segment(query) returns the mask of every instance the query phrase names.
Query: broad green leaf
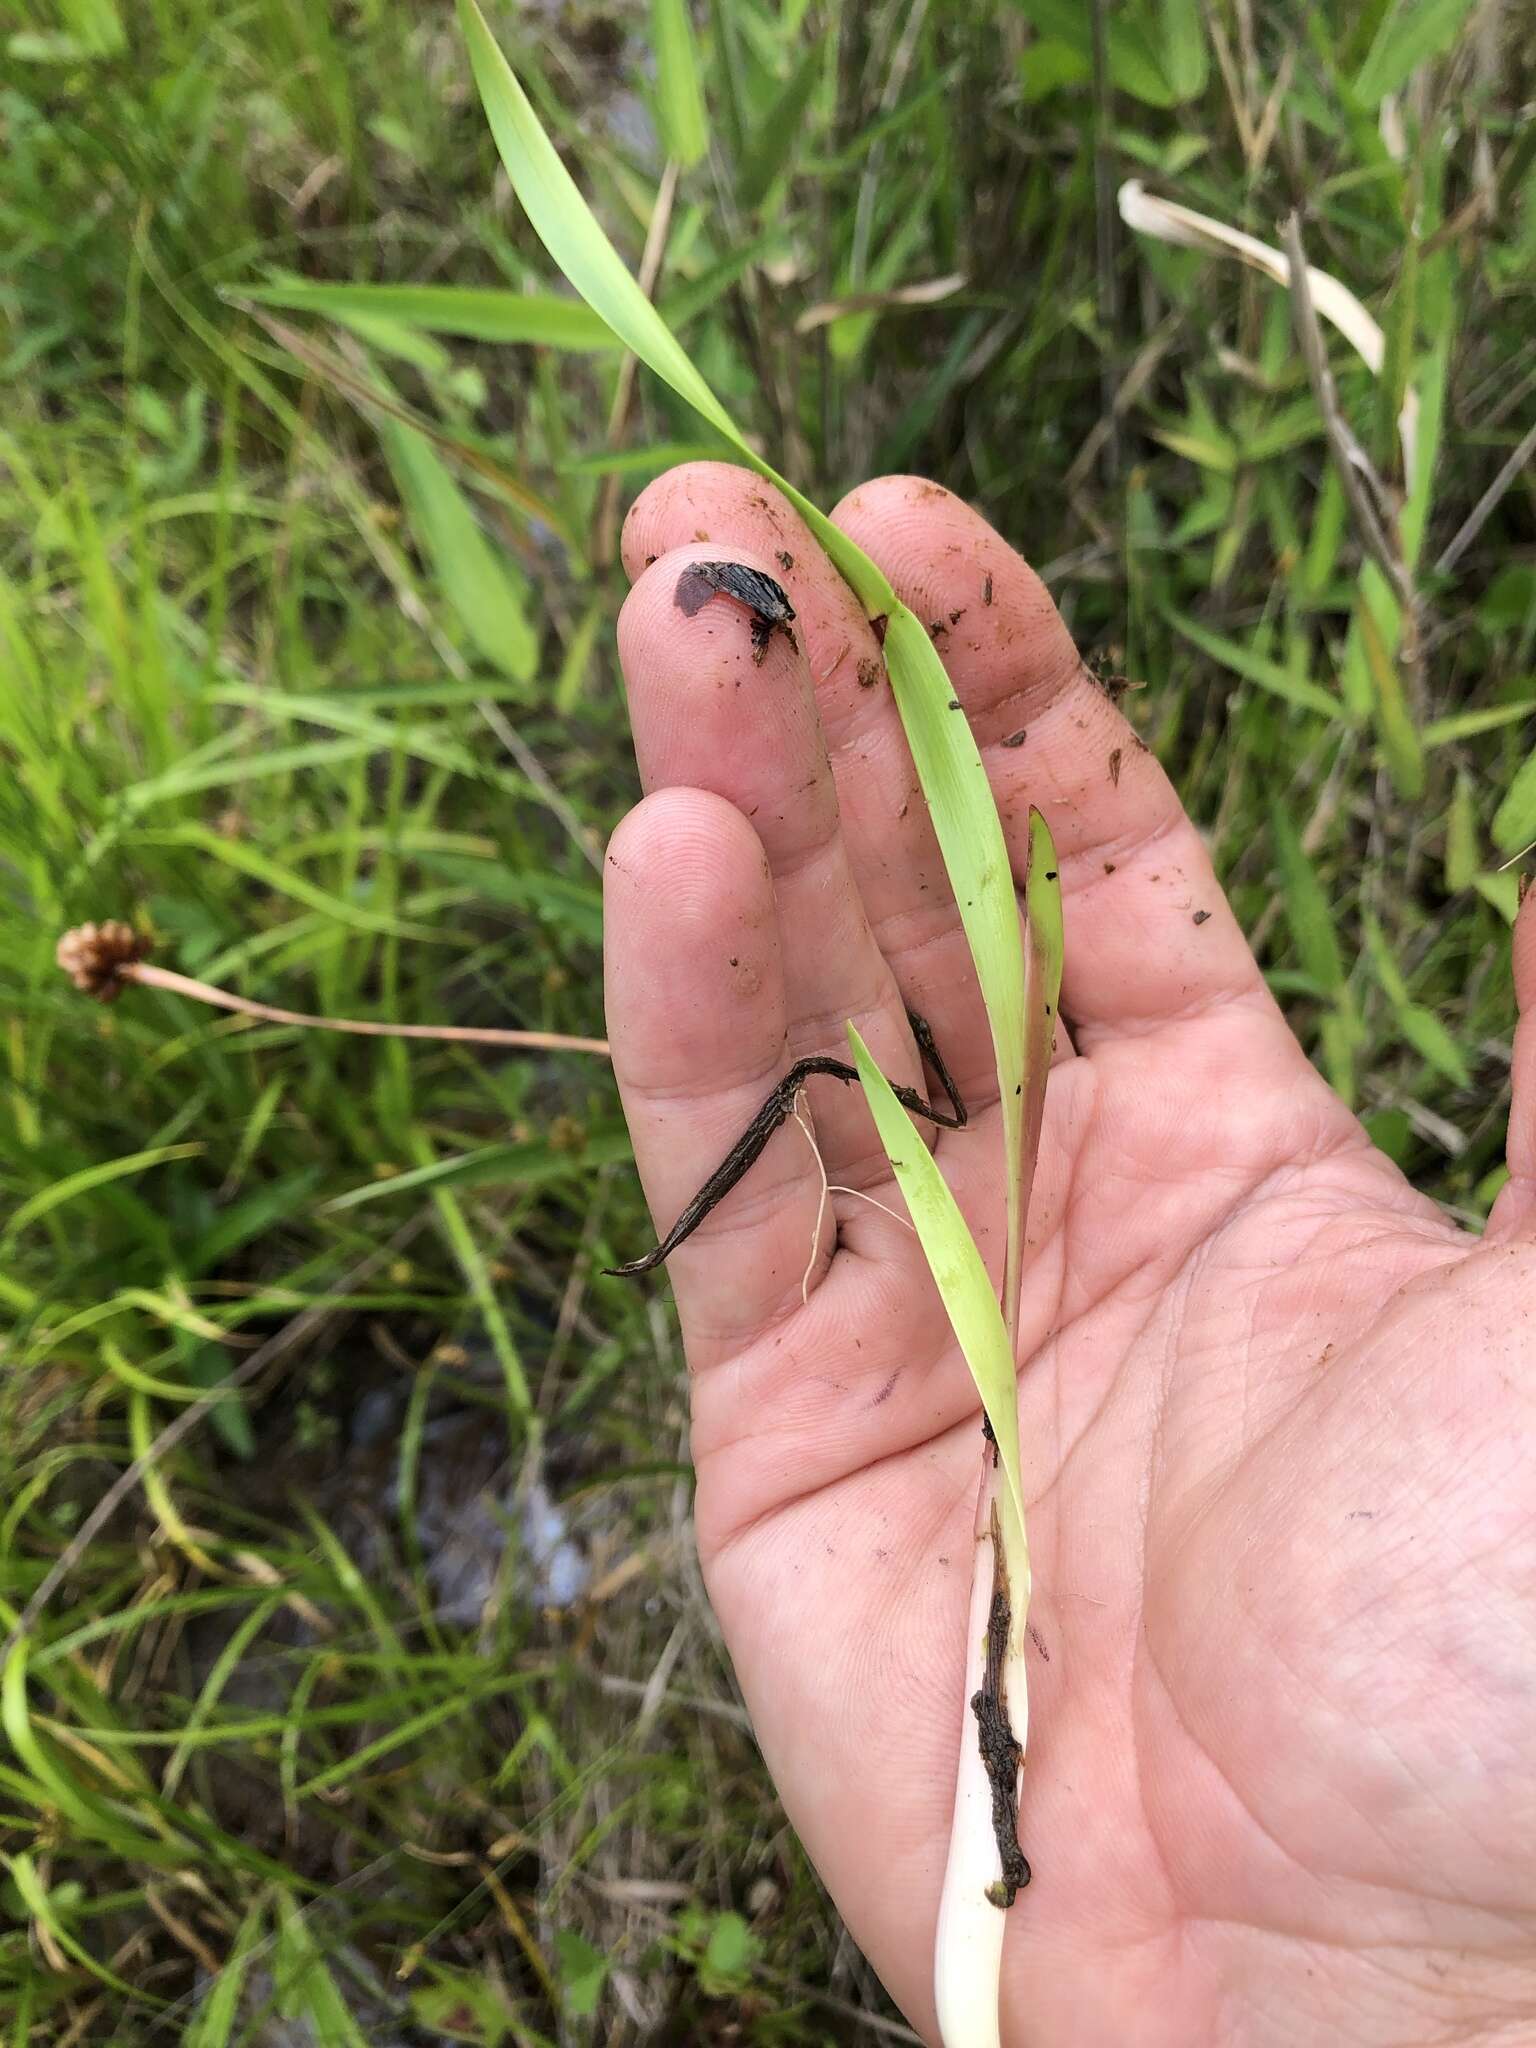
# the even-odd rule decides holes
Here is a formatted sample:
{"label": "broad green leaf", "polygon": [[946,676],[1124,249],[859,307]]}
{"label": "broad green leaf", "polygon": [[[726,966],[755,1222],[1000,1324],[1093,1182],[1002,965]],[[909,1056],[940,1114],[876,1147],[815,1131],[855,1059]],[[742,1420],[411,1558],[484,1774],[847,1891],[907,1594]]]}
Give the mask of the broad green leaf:
{"label": "broad green leaf", "polygon": [[608,1972],[609,1960],[578,1932],[570,1929],[560,1929],[555,1932],[554,1943],[560,1980],[563,1988],[565,2011],[576,2017],[590,2016],[596,2010]]}
{"label": "broad green leaf", "polygon": [[1198,97],[1205,89],[1209,73],[1209,41],[1198,0],[1160,0],[1161,69],[1177,102],[1185,102]]}
{"label": "broad green leaf", "polygon": [[1414,1001],[1392,948],[1377,918],[1368,912],[1362,916],[1362,930],[1378,982],[1390,1002],[1404,1039],[1454,1085],[1469,1086],[1471,1075],[1466,1058],[1447,1028],[1434,1013]]}
{"label": "broad green leaf", "polygon": [[286,281],[231,289],[229,297],[287,310],[307,312],[347,325],[379,319],[428,333],[495,343],[538,344],[566,351],[587,352],[614,348],[614,332],[582,301],[549,294],[524,294],[512,290],[441,285],[338,284]]}
{"label": "broad green leaf", "polygon": [[723,1995],[733,1988],[739,1990],[748,1975],[759,1944],[747,1922],[739,1913],[727,1911],[716,1915],[711,1927],[701,1965],[701,1978],[712,1995]]}
{"label": "broad green leaf", "polygon": [[1365,107],[1374,108],[1380,101],[1403,86],[1418,66],[1450,48],[1476,0],[1401,0],[1383,19],[1354,83],[1354,94]]}
{"label": "broad green leaf", "polygon": [[995,1440],[1005,1481],[1005,1499],[1015,1521],[1007,1554],[1019,1560],[1027,1556],[1023,1535],[1025,1519],[1019,1451],[1016,1365],[997,1294],[980,1253],[936,1161],[874,1061],[852,1022],[845,1026],[858,1072],[880,1137],[964,1358],[978,1389]]}
{"label": "broad green leaf", "polygon": [[464,631],[482,655],[514,681],[527,681],[537,665],[538,643],[509,563],[492,548],[458,485],[426,437],[394,419],[380,419],[378,430],[417,536]]}
{"label": "broad green leaf", "polygon": [[687,169],[699,161],[708,147],[708,131],[697,47],[686,0],[652,0],[652,28],[657,77],[657,109],[666,153]]}
{"label": "broad green leaf", "polygon": [[1510,925],[1514,924],[1520,904],[1520,878],[1511,867],[1475,876],[1474,886],[1478,892]]}
{"label": "broad green leaf", "polygon": [[1502,853],[1513,854],[1519,852],[1536,840],[1536,748],[1534,746],[1516,775],[1495,814],[1491,829],[1495,844]]}

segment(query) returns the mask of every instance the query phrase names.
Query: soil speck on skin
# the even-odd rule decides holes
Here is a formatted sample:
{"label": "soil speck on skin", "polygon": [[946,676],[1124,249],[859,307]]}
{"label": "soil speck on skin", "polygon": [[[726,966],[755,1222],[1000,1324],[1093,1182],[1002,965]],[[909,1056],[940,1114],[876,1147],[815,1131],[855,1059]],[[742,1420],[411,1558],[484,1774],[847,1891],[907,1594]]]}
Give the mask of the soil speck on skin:
{"label": "soil speck on skin", "polygon": [[965,608],[959,608],[951,611],[948,615],[948,622],[951,627],[955,625],[964,615]]}
{"label": "soil speck on skin", "polygon": [[1039,1653],[1044,1662],[1050,1663],[1050,1656],[1042,1636],[1039,1631],[1033,1623],[1026,1623],[1027,1631],[1030,1639]]}
{"label": "soil speck on skin", "polygon": [[1027,737],[1027,728],[1019,728],[1013,733],[1005,737],[1002,742],[1003,746],[1010,748],[1018,748],[1025,744]]}
{"label": "soil speck on skin", "polygon": [[781,567],[787,572],[793,571],[794,559],[791,553],[786,550],[778,550],[775,558]]}
{"label": "soil speck on skin", "polygon": [[1116,864],[1112,862],[1103,863],[1105,875],[1112,875],[1116,870]]}
{"label": "soil speck on skin", "polygon": [[865,657],[857,663],[857,680],[860,687],[867,689],[877,687],[883,678],[880,664],[872,658]]}
{"label": "soil speck on skin", "polygon": [[1195,926],[1199,926],[1210,919],[1212,913],[1203,909],[1195,912],[1192,920]]}
{"label": "soil speck on skin", "polygon": [[644,567],[648,568],[653,565],[660,558],[653,553],[646,556],[644,562]]}
{"label": "soil speck on skin", "polygon": [[930,636],[936,638],[940,635],[948,633],[948,628],[943,620],[930,622],[928,629]]}
{"label": "soil speck on skin", "polygon": [[950,699],[947,707],[952,710],[960,710],[961,707],[959,699]]}
{"label": "soil speck on skin", "polygon": [[985,577],[983,588],[983,605],[989,607],[993,604],[994,590],[994,580],[992,574],[988,573]]}
{"label": "soil speck on skin", "polygon": [[701,529],[695,530],[694,539],[697,542],[708,542],[711,537],[707,530]]}
{"label": "soil speck on skin", "polygon": [[901,1367],[897,1366],[892,1371],[889,1377],[870,1403],[873,1408],[879,1406],[889,1399],[894,1390],[901,1373]]}
{"label": "soil speck on skin", "polygon": [[888,615],[880,614],[871,618],[869,622],[878,645],[884,646],[888,624]]}
{"label": "soil speck on skin", "polygon": [[1118,786],[1121,771],[1123,752],[1122,748],[1115,748],[1108,757],[1108,772],[1113,785]]}

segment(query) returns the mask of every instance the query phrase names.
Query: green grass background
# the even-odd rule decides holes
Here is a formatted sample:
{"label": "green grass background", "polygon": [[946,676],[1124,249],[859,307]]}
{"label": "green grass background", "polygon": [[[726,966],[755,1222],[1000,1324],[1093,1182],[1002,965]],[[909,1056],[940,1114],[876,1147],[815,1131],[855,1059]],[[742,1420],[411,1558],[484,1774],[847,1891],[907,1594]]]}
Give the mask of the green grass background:
{"label": "green grass background", "polygon": [[[0,1710],[0,2038],[9,2043],[808,2042],[904,2038],[773,1805],[691,1562],[683,1371],[666,1298],[600,1276],[649,1240],[603,1062],[361,1042],[248,1023],[144,991],[95,1009],[51,965],[64,927],[115,914],[154,929],[162,962],[280,1005],[341,1015],[601,1032],[597,850],[636,791],[613,652],[615,515],[648,477],[701,445],[696,421],[645,372],[620,408],[621,359],[558,289],[497,168],[450,9],[434,0],[23,0],[0,45],[0,1599],[7,1632],[104,1489],[182,1408],[273,1338],[272,1361],[172,1446],[70,1568],[7,1666]],[[638,267],[669,156],[679,163],[655,295],[703,371],[773,462],[824,502],[873,471],[920,468],[971,498],[1040,566],[1088,655],[1139,681],[1128,714],[1175,774],[1303,1042],[1411,1175],[1475,1228],[1497,1189],[1508,1096],[1510,859],[1536,836],[1536,468],[1480,503],[1536,419],[1536,32],[1521,0],[1382,0],[1252,10],[1244,1],[889,0],[637,8],[560,1],[490,16],[609,232]],[[1400,393],[1422,390],[1434,471],[1413,508],[1423,661],[1361,656],[1360,558],[1279,292],[1249,272],[1130,237],[1113,208],[1124,176],[1265,237],[1299,204],[1311,258],[1356,290],[1388,330],[1382,379],[1334,348],[1343,410],[1391,482]],[[554,1612],[532,1488],[584,1560],[590,1599]],[[481,288],[455,304],[314,290],[383,285]]]}

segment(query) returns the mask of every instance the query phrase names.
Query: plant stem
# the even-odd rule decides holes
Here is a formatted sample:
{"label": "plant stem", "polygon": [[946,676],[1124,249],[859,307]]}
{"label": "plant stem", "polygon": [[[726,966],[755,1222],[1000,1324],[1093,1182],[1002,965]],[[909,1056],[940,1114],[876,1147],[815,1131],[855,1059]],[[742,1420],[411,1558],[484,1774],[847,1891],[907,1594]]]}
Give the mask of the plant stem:
{"label": "plant stem", "polygon": [[609,1055],[607,1040],[527,1030],[459,1026],[398,1024],[380,1021],[348,1019],[294,1012],[257,1002],[172,971],[140,961],[125,963],[118,971],[118,979],[181,995],[207,1004],[269,1022],[362,1036],[495,1045],[526,1049],[563,1050]]}

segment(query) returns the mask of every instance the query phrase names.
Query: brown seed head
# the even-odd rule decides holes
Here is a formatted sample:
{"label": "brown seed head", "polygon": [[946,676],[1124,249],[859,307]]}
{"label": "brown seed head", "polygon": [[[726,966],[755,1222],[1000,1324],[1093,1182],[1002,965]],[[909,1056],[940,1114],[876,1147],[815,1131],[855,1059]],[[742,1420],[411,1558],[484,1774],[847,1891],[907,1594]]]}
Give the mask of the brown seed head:
{"label": "brown seed head", "polygon": [[85,924],[66,932],[57,944],[56,963],[81,991],[103,1002],[113,1001],[121,993],[124,969],[146,957],[152,948],[152,940],[118,919]]}

